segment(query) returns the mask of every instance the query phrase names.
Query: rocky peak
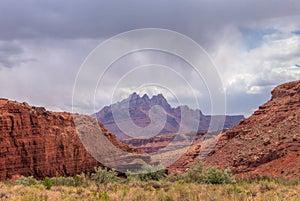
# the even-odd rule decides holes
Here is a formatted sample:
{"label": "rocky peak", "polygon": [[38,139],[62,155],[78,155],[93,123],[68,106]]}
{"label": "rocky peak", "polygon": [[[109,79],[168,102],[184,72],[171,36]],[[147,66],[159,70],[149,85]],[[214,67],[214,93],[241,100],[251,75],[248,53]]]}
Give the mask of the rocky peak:
{"label": "rocky peak", "polygon": [[272,99],[282,98],[287,97],[299,96],[300,94],[300,81],[295,81],[297,82],[291,82],[280,85],[273,89],[271,93],[272,95]]}
{"label": "rocky peak", "polygon": [[[118,115],[122,117],[122,119],[119,118],[124,124],[129,123],[126,125],[130,126],[133,121],[137,126],[141,127],[145,127],[149,125],[151,121],[149,117],[149,112],[150,108],[156,105],[160,106],[165,110],[167,117],[166,123],[164,128],[157,134],[163,134],[179,132],[178,131],[181,126],[182,132],[186,132],[195,131],[195,126],[192,126],[194,122],[199,122],[198,130],[207,130],[210,124],[211,116],[207,116],[203,115],[199,109],[191,109],[187,106],[179,106],[176,108],[172,108],[166,99],[162,94],[155,95],[150,98],[146,93],[142,97],[137,94],[138,93],[134,93],[128,97],[130,98],[125,99],[110,106],[106,106],[101,110],[94,115],[97,119],[105,125],[105,127],[115,134],[116,134],[119,139],[125,139],[129,137],[129,136],[119,129],[115,121],[111,108],[114,107],[115,111],[113,112],[120,112]],[[239,115],[234,116],[226,116],[224,128],[230,128],[239,123],[240,120],[245,117]],[[182,112],[186,113],[185,118],[187,118],[184,123],[181,122]],[[130,118],[126,115],[129,111]]]}
{"label": "rocky peak", "polygon": [[149,101],[150,100],[147,94],[144,94],[142,97],[143,100]]}
{"label": "rocky peak", "polygon": [[149,97],[145,94],[144,96],[140,97],[138,94],[134,93],[131,95],[130,94],[129,101],[129,107],[135,107],[150,108],[148,107],[152,104],[150,104],[150,100]]}
{"label": "rocky peak", "polygon": [[139,107],[148,109],[153,106],[155,105],[159,105],[163,107],[165,110],[169,110],[171,107],[168,103],[164,96],[161,94],[155,95],[150,98],[149,97],[146,93],[142,97],[140,96],[135,92],[134,93],[130,95],[126,102],[129,101],[129,106],[132,107]]}
{"label": "rocky peak", "polygon": [[161,94],[157,94],[159,95],[155,95],[151,98],[151,102],[152,100],[153,102],[159,104],[164,103],[168,102],[167,101],[163,95]]}

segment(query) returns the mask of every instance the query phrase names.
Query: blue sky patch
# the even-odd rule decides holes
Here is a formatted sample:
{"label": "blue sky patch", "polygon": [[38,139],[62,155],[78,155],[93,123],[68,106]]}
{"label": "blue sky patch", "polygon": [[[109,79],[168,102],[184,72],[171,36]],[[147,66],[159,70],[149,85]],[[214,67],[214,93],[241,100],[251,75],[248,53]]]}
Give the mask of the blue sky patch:
{"label": "blue sky patch", "polygon": [[290,32],[297,35],[300,35],[300,30],[296,30],[294,31]]}
{"label": "blue sky patch", "polygon": [[278,32],[278,30],[274,29],[255,29],[243,27],[239,27],[240,32],[242,33],[243,37],[244,44],[246,49],[249,50],[254,49],[260,46],[263,42],[263,36],[272,34]]}

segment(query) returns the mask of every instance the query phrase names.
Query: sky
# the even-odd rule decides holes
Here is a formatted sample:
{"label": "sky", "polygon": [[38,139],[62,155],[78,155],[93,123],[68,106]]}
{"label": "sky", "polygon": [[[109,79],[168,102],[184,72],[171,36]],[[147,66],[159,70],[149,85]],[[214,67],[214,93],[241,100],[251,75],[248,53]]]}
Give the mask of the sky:
{"label": "sky", "polygon": [[[226,114],[243,114],[248,116],[271,96],[270,92],[275,86],[287,82],[300,79],[300,0],[275,0],[271,1],[257,0],[250,1],[230,0],[226,1],[220,0],[167,0],[154,1],[138,0],[110,1],[97,0],[68,0],[64,1],[54,0],[26,0],[22,1],[12,0],[1,0],[0,5],[0,73],[1,97],[28,103],[32,105],[43,106],[50,110],[59,111],[74,111],[87,114],[91,112],[90,108],[100,109],[112,102],[111,91],[117,92],[115,100],[125,98],[135,91],[141,94],[146,93],[152,95],[163,92],[172,105],[185,104],[194,108],[192,101],[196,93],[200,109],[207,114],[211,113],[209,92],[203,80],[199,79],[189,70],[189,66],[176,56],[161,52],[147,50],[133,53],[119,59],[113,64],[102,81],[102,86],[95,91],[95,101],[83,99],[73,103],[73,90],[82,65],[90,53],[101,43],[118,34],[136,29],[149,28],[167,29],[182,34],[196,42],[205,50],[214,64],[222,83],[226,97]],[[158,77],[163,71],[150,70],[148,74],[144,74],[136,79],[149,81],[136,86],[123,85],[116,90],[116,85],[122,81],[135,79],[128,74],[132,68],[137,66],[150,64],[154,61],[172,69],[176,76],[185,76],[193,89],[193,94],[182,85],[174,81],[172,90],[161,85],[152,83],[150,78]],[[172,80],[171,73],[166,72],[164,78]],[[180,98],[180,103],[175,99]]]}

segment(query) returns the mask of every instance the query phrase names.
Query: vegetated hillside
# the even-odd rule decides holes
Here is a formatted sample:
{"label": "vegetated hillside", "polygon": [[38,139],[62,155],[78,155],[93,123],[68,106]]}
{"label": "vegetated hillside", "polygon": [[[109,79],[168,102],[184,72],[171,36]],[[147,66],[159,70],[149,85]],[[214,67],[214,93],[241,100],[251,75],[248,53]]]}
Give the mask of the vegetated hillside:
{"label": "vegetated hillside", "polygon": [[279,177],[300,177],[300,81],[296,81],[277,86],[272,92],[272,96],[271,100],[264,104],[250,117],[244,120],[237,126],[225,132],[221,135],[215,148],[212,154],[205,159],[206,165],[213,165],[222,168],[229,167],[233,172],[242,176],[247,175],[267,175]]}
{"label": "vegetated hillside", "polygon": [[[90,124],[91,122],[96,121],[103,134],[114,146],[127,153],[136,153],[138,154],[143,153],[116,140],[116,137],[105,129],[103,125],[90,116],[82,115],[76,115],[64,112],[50,112],[41,107],[32,107],[25,103],[20,103],[4,99],[0,99],[0,180],[21,176],[33,176],[37,178],[50,177],[59,175],[64,176],[71,176],[83,172],[93,171],[95,166],[103,166],[91,156],[82,143],[75,127],[74,118],[78,118],[79,127],[83,127]],[[105,150],[107,147],[100,147],[99,149]],[[107,158],[112,157],[108,153]],[[83,130],[81,133],[86,134]],[[126,163],[131,164],[128,161]]]}
{"label": "vegetated hillside", "polygon": [[[116,135],[118,139],[124,139],[131,138],[130,133],[126,133],[121,129],[118,126],[115,120],[114,116],[119,116],[119,120],[128,130],[132,130],[131,122],[140,127],[147,127],[151,122],[149,115],[149,110],[156,105],[161,106],[165,111],[167,118],[164,126],[157,134],[165,134],[181,132],[182,133],[186,133],[197,130],[208,130],[210,125],[211,117],[221,121],[224,117],[224,116],[218,116],[204,115],[199,109],[193,110],[186,106],[179,106],[175,108],[171,107],[163,95],[159,94],[150,98],[146,94],[141,97],[134,92],[130,97],[112,105],[105,107],[95,114],[95,117],[110,131]],[[225,116],[225,125],[217,129],[231,128],[239,123],[244,117],[243,115],[235,115],[231,116]],[[158,123],[164,121],[164,118],[157,117],[156,119]],[[151,137],[150,132],[145,134],[143,137]],[[186,114],[183,123],[181,118],[183,113]],[[152,124],[153,129],[156,129],[157,125]],[[129,116],[123,115],[129,112]],[[112,108],[114,108],[114,112]]]}

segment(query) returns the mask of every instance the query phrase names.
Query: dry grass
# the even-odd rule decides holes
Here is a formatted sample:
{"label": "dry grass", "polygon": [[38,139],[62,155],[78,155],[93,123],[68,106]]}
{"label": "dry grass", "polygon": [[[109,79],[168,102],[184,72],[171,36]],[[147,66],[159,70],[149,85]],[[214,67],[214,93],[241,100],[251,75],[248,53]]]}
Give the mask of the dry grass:
{"label": "dry grass", "polygon": [[300,201],[300,183],[295,183],[268,181],[254,181],[252,182],[240,181],[235,184],[228,184],[218,185],[208,184],[186,183],[178,181],[174,182],[160,181],[152,181],[144,182],[135,180],[128,183],[113,183],[106,185],[98,186],[92,183],[88,186],[81,186],[77,187],[69,186],[52,186],[51,190],[46,190],[45,185],[39,184],[29,186],[19,185],[8,182],[0,183],[0,200],[19,201],[36,201],[44,200],[50,201],[63,200],[68,201],[85,200],[89,201],[96,200],[145,201],[149,200],[154,201],[188,201],[197,200],[212,201],[223,200],[227,201],[257,200],[261,200],[265,201],[270,200],[291,200]]}

